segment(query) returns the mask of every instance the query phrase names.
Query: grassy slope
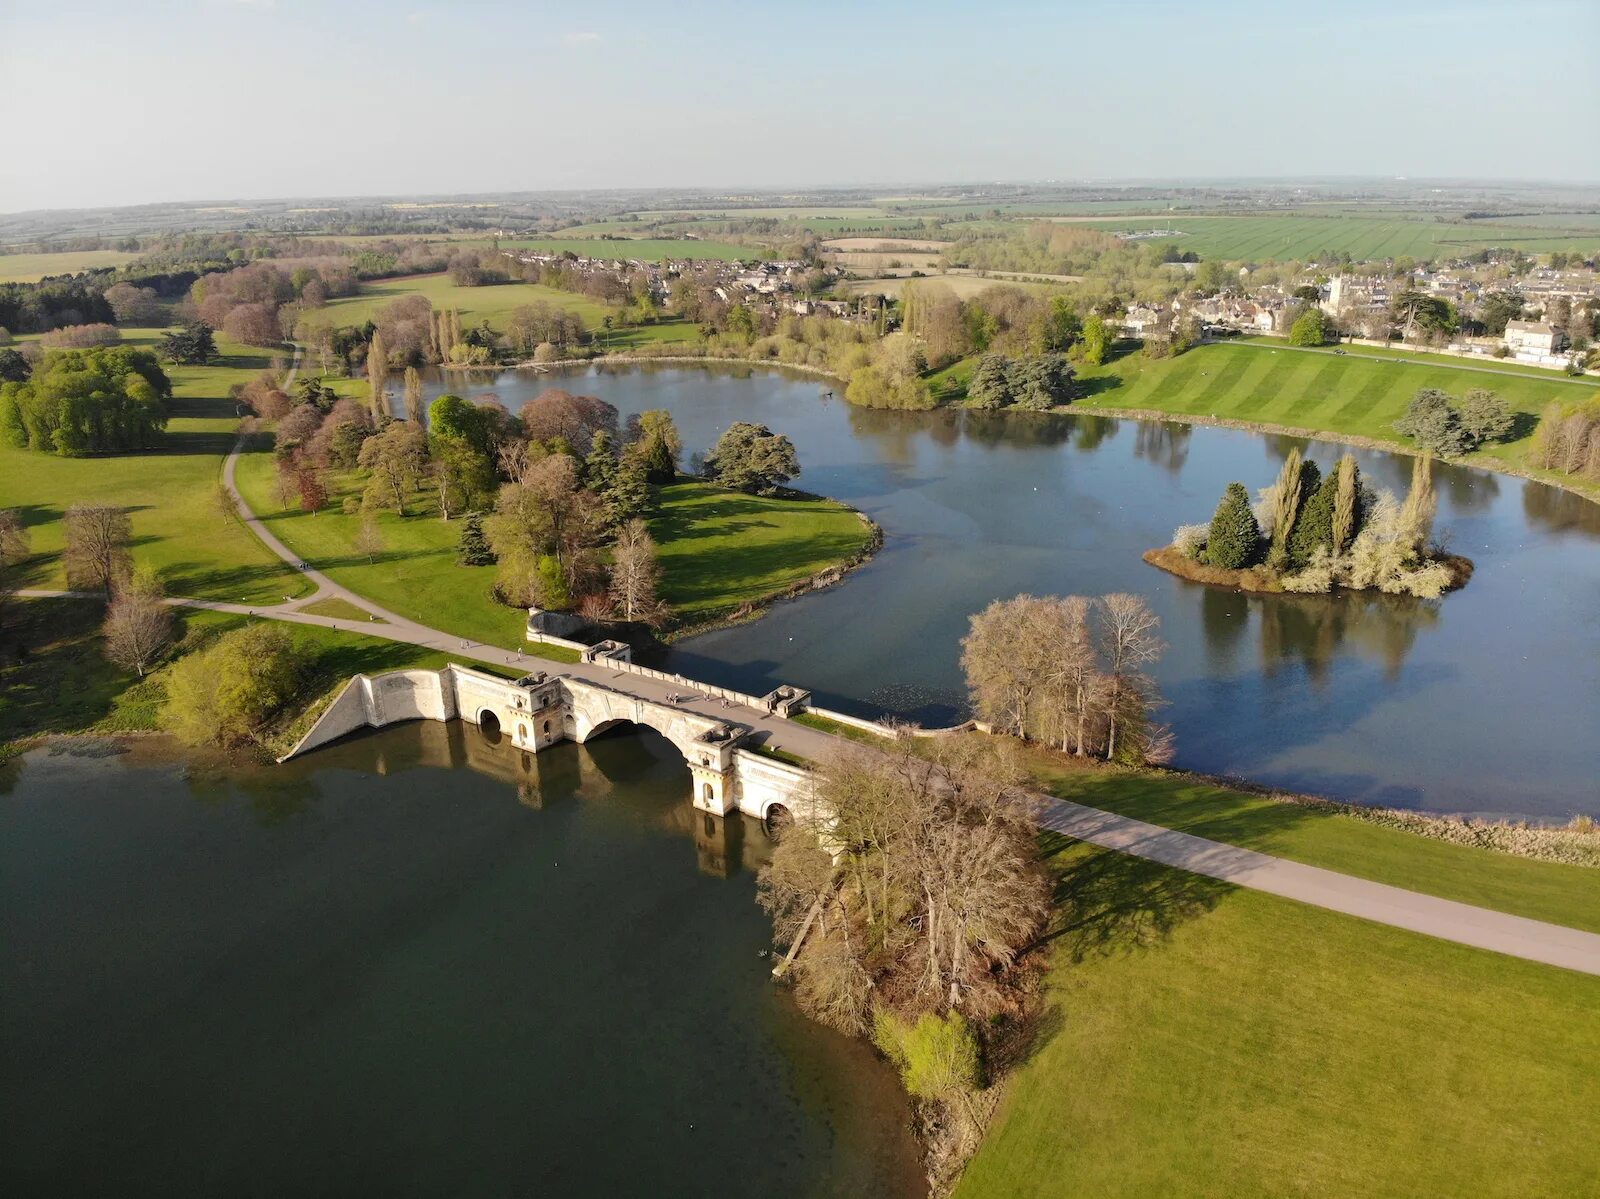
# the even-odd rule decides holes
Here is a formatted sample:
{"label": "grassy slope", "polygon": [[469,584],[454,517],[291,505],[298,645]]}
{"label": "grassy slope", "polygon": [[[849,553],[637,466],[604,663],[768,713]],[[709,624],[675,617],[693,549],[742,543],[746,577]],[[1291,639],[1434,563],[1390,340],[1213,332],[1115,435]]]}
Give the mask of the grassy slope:
{"label": "grassy slope", "polygon": [[[20,507],[31,530],[33,555],[25,585],[56,588],[66,585],[59,555],[64,543],[63,513],[71,503],[105,501],[131,508],[135,561],[158,568],[170,594],[252,603],[273,602],[308,591],[302,580],[270,555],[240,522],[219,516],[211,501],[223,460],[233,442],[237,419],[227,395],[229,384],[246,382],[269,364],[269,352],[221,342],[224,358],[207,368],[166,366],[176,395],[164,449],[152,453],[69,459],[0,445],[0,507]],[[156,331],[127,330],[123,341],[130,344],[153,344]]]}
{"label": "grassy slope", "polygon": [[686,620],[704,619],[714,613],[765,598],[855,555],[865,546],[871,534],[852,510],[829,500],[796,501],[729,493],[697,483],[683,482],[663,489],[661,506],[649,523],[659,546],[663,575],[662,596]]}
{"label": "grassy slope", "polygon": [[[459,310],[464,329],[486,321],[502,332],[511,313],[517,308],[540,300],[578,315],[590,330],[600,330],[606,316],[614,316],[618,310],[582,295],[540,285],[520,282],[476,287],[458,287],[444,273],[382,280],[363,284],[360,295],[330,301],[320,315],[334,325],[359,325],[372,318],[379,308],[401,297],[415,294],[427,297],[435,308]],[[656,325],[612,331],[603,335],[601,349],[623,350],[644,342],[698,340],[697,326],[679,321],[664,321]]]}
{"label": "grassy slope", "polygon": [[97,268],[119,266],[135,258],[135,254],[112,250],[94,250],[53,253],[0,254],[0,283],[17,282],[35,282],[47,276],[64,275]]}
{"label": "grassy slope", "polygon": [[1600,1026],[1591,1017],[1600,1004],[1600,979],[1469,949],[1199,879],[1192,875],[1074,844],[1058,852],[1064,929],[1055,947],[1051,986],[1056,1028],[1014,1078],[994,1127],[958,1190],[960,1199],[1008,1196],[1568,1195],[1593,1192],[1593,1146],[1600,1128]]}
{"label": "grassy slope", "polygon": [[[1568,402],[1600,396],[1595,383],[1550,373],[1537,377],[1516,370],[1500,371],[1488,364],[1472,370],[1440,357],[1335,354],[1330,350],[1295,351],[1280,343],[1207,344],[1171,360],[1149,361],[1136,352],[1106,365],[1080,371],[1092,393],[1073,407],[1083,410],[1128,408],[1274,424],[1387,441],[1407,448],[1392,426],[1419,388],[1436,387],[1457,396],[1479,386],[1493,391],[1524,416],[1518,439],[1472,456],[1487,466],[1494,457],[1521,468],[1538,411],[1551,400]],[[940,375],[960,375],[961,363]]]}

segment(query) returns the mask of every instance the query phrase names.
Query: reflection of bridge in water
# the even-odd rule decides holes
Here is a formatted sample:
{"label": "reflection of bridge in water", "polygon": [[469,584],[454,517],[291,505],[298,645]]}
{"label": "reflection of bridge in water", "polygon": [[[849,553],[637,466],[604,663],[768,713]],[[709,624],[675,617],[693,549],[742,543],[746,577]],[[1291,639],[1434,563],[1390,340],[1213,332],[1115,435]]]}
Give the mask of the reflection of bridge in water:
{"label": "reflection of bridge in water", "polygon": [[[690,771],[694,806],[705,818],[701,825],[724,844],[731,835],[720,819],[738,813],[766,824],[814,814],[814,781],[810,770],[746,749],[753,730],[749,724],[705,714],[668,699],[660,700],[571,675],[534,674],[512,681],[451,664],[437,671],[406,670],[353,678],[286,758],[296,756],[358,730],[413,720],[462,721],[477,725],[488,737],[515,752],[509,765],[513,783],[530,786],[525,803],[537,795],[538,754],[564,740],[581,744],[629,724],[653,729],[678,749]],[[462,742],[463,764],[472,765],[471,754],[493,748],[482,738]],[[504,758],[483,752],[490,774],[507,770]]]}

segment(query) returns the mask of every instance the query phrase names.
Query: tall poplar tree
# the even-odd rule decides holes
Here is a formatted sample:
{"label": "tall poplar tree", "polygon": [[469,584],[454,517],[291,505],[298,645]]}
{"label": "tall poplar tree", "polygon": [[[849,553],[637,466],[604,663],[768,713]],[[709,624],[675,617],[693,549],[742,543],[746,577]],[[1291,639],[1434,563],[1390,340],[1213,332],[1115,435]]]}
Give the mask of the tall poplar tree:
{"label": "tall poplar tree", "polygon": [[369,384],[369,404],[374,425],[379,427],[388,415],[385,396],[388,373],[387,350],[381,332],[375,330],[369,344],[366,367]]}

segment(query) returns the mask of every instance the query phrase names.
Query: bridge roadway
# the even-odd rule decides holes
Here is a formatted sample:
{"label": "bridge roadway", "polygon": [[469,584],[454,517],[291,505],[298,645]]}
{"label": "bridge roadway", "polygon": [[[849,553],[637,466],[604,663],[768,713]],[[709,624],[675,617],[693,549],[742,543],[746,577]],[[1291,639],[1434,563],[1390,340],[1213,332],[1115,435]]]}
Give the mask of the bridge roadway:
{"label": "bridge roadway", "polygon": [[[1600,976],[1600,935],[1431,896],[1205,839],[1040,793],[1040,825],[1080,840],[1233,884],[1453,942]],[[456,638],[382,609],[297,559],[250,510],[235,486],[234,473],[242,439],[224,463],[223,479],[239,506],[241,517],[263,543],[316,587],[316,593],[271,608],[198,600],[172,599],[174,605],[250,615],[341,630],[406,643],[497,666],[515,666],[564,674],[709,717],[748,725],[763,744],[814,761],[824,761],[850,742],[761,710],[696,693],[683,700],[684,687],[596,663],[560,663]],[[317,600],[337,597],[373,615],[371,622],[315,615],[295,610]],[[68,592],[22,591],[23,596],[64,596]]]}

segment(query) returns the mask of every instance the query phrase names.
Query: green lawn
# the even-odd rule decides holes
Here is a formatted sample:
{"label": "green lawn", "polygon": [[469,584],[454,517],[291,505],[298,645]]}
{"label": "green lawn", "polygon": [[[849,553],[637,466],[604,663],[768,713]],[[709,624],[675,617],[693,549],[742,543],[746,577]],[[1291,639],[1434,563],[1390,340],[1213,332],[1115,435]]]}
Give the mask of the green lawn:
{"label": "green lawn", "polygon": [[700,483],[682,482],[662,489],[660,510],[649,520],[663,571],[662,596],[686,622],[700,620],[771,596],[859,553],[871,539],[868,528],[852,510],[829,500],[791,500],[729,493]]}
{"label": "green lawn", "polygon": [[357,326],[372,318],[380,308],[405,295],[424,295],[436,309],[458,309],[464,328],[476,326],[486,319],[495,330],[503,331],[513,310],[540,300],[579,316],[588,329],[599,334],[601,350],[625,350],[639,344],[672,341],[692,342],[698,340],[698,326],[687,322],[666,319],[654,325],[604,331],[604,318],[616,316],[618,310],[586,296],[541,285],[520,282],[476,287],[457,287],[444,273],[381,280],[363,284],[359,295],[330,301],[319,317],[339,326]]}
{"label": "green lawn", "polygon": [[[270,352],[219,342],[224,358],[208,367],[165,367],[174,384],[173,414],[163,448],[157,452],[71,459],[0,445],[0,507],[20,508],[31,532],[33,557],[26,573],[26,586],[61,587],[66,583],[59,556],[64,543],[63,514],[75,502],[111,502],[131,509],[134,561],[158,569],[170,594],[249,603],[273,602],[308,591],[302,579],[272,556],[239,521],[223,517],[213,505],[213,493],[238,422],[227,392],[230,384],[247,382],[268,365]],[[130,344],[152,344],[159,330],[127,330],[123,339]]]}
{"label": "green lawn", "polygon": [[343,496],[360,492],[355,478],[335,479],[329,507],[314,515],[282,507],[274,496],[275,465],[264,438],[258,438],[253,452],[242,456],[235,478],[249,506],[285,544],[303,559],[343,585],[399,615],[461,637],[511,650],[523,647],[525,613],[495,602],[489,594],[495,568],[459,566],[454,559],[462,521],[441,521],[428,496],[418,498],[405,519],[386,511],[377,515],[385,548],[370,561],[352,548],[362,518],[340,511]]}
{"label": "green lawn", "polygon": [[91,250],[43,253],[0,254],[0,283],[19,282],[35,282],[47,276],[64,275],[98,268],[120,266],[136,257],[133,253],[111,250]]}
{"label": "green lawn", "polygon": [[1207,838],[1368,879],[1521,916],[1600,932],[1600,869],[1534,860],[1503,852],[1452,843],[1330,812],[1210,785],[1178,774],[1091,771],[1060,765],[1049,753],[1029,752],[1029,768],[1039,786],[1063,798]]}
{"label": "green lawn", "polygon": [[1226,885],[1069,842],[1054,853],[1060,910],[1049,989],[1051,1011],[1035,1052],[1014,1076],[990,1134],[957,1190],[958,1199],[1177,1196],[1573,1196],[1595,1192],[1594,1144],[1600,1136],[1600,979],[1462,947]]}
{"label": "green lawn", "polygon": [[1281,215],[1159,216],[1082,223],[1082,227],[1104,232],[1175,231],[1178,237],[1150,239],[1156,242],[1169,241],[1204,258],[1235,261],[1306,260],[1325,252],[1347,252],[1357,261],[1408,256],[1419,260],[1459,256],[1494,247],[1518,249],[1531,254],[1565,249],[1592,252],[1600,246],[1600,230],[1556,228],[1535,222],[1442,220],[1428,217],[1409,218],[1391,214],[1373,215],[1296,213]]}
{"label": "green lawn", "polygon": [[354,604],[342,598],[332,597],[318,600],[299,606],[296,611],[307,614],[339,619],[368,621],[372,619],[371,614]]}
{"label": "green lawn", "polygon": [[[1073,405],[1079,410],[1130,408],[1271,424],[1391,442],[1403,448],[1409,445],[1392,427],[1418,389],[1434,387],[1458,396],[1473,388],[1489,388],[1525,417],[1515,440],[1472,455],[1487,466],[1496,458],[1518,468],[1523,464],[1537,413],[1552,400],[1571,401],[1600,395],[1594,382],[1548,373],[1538,377],[1514,370],[1501,371],[1489,363],[1464,365],[1442,356],[1335,354],[1330,350],[1296,350],[1278,342],[1210,343],[1172,359],[1152,361],[1135,352],[1099,368],[1083,368],[1079,373],[1092,394]],[[960,373],[960,364],[941,374],[946,377]]]}

